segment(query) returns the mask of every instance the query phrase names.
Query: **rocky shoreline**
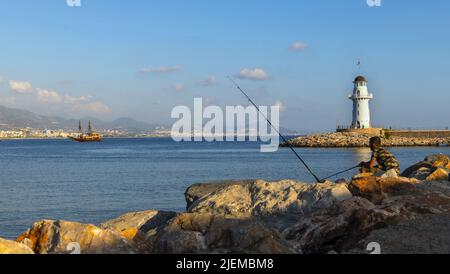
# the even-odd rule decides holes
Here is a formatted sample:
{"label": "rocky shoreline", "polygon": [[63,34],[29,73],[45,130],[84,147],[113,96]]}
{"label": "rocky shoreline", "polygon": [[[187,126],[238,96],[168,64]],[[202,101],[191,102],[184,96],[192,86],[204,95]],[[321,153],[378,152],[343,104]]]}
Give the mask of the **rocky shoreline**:
{"label": "rocky shoreline", "polygon": [[[369,147],[369,140],[373,135],[350,132],[337,132],[335,133],[325,133],[295,138],[287,141],[288,144],[294,147],[330,147],[328,148],[337,147]],[[422,138],[416,137],[412,138],[406,137],[394,137],[383,138],[383,146],[390,147],[398,146],[399,147],[422,146],[439,146],[443,145],[446,146],[450,145],[450,138]],[[281,145],[281,147],[287,147],[286,143]]]}
{"label": "rocky shoreline", "polygon": [[305,183],[288,180],[269,182],[261,180],[234,181],[192,185],[186,191],[187,211],[179,213],[154,210],[129,213],[97,225],[57,220],[43,220],[35,223],[14,241],[0,239],[0,254],[66,254],[77,250],[83,254],[184,254],[201,253],[228,254],[232,253],[265,254],[369,253],[367,245],[374,242],[380,244],[382,253],[450,253],[450,247],[450,184],[449,180],[450,158],[445,155],[431,155],[424,160],[409,168],[400,176],[388,172],[384,174],[361,174],[348,181],[326,182],[319,184]]}

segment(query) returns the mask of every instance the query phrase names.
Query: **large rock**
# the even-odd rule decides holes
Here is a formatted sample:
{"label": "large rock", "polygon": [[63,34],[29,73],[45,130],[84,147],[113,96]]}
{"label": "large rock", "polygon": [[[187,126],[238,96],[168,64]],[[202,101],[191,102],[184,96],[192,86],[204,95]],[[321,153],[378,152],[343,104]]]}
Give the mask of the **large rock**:
{"label": "large rock", "polygon": [[406,169],[402,174],[403,177],[415,178],[420,180],[435,181],[445,180],[449,180],[448,174],[450,169],[450,159],[448,155],[440,154],[431,155],[426,157],[423,161],[416,164]]}
{"label": "large rock", "polygon": [[187,209],[196,201],[204,196],[205,196],[217,190],[228,186],[235,185],[246,185],[255,181],[256,180],[244,180],[240,181],[221,181],[209,183],[203,183],[195,184],[186,189],[185,196],[185,197],[187,205]]}
{"label": "large rock", "polygon": [[195,253],[204,252],[207,248],[203,235],[206,233],[214,217],[213,215],[207,214],[188,214],[184,213],[171,220],[165,227],[154,236],[149,238],[150,243],[147,245],[153,248],[149,251],[152,253],[157,253],[162,254],[167,253],[176,254]]}
{"label": "large rock", "polygon": [[70,253],[71,248],[79,245],[81,254],[131,254],[138,253],[138,251],[131,242],[111,230],[105,230],[90,224],[85,224],[63,221],[58,221],[44,220],[34,224],[24,233],[17,238],[16,241],[26,245],[32,249],[35,253],[42,254],[61,254]]}
{"label": "large rock", "polygon": [[419,180],[403,177],[378,177],[369,175],[367,176],[355,176],[352,180],[348,187],[350,191],[353,195],[363,197],[367,199],[376,204],[380,204],[386,197],[398,195],[407,194],[418,190],[416,188],[420,182]]}
{"label": "large rock", "polygon": [[100,228],[113,230],[119,233],[126,238],[132,240],[139,233],[145,234],[149,232],[154,233],[154,230],[163,226],[171,219],[175,217],[178,213],[172,212],[152,210],[147,211],[126,213],[127,214],[122,215],[115,219],[109,220],[101,224],[100,223]]}
{"label": "large rock", "polygon": [[427,182],[423,184],[419,185],[420,189],[424,191],[430,191],[437,192],[441,193],[450,197],[450,181],[430,181],[432,182]]}
{"label": "large rock", "polygon": [[450,213],[450,197],[439,193],[430,192],[420,193],[421,194],[395,196],[385,199],[382,205],[377,206],[366,199],[359,197],[354,197],[339,204],[335,207],[326,209],[316,212],[301,220],[296,224],[286,229],[283,233],[286,239],[296,243],[298,248],[305,253],[327,253],[331,251],[336,251],[340,252],[350,250],[356,246],[358,242],[365,238],[372,231],[386,227],[387,225],[396,224],[415,219],[425,214],[446,214]]}
{"label": "large rock", "polygon": [[381,254],[450,254],[450,215],[446,214],[439,214],[437,215],[424,215],[419,218],[399,224],[390,225],[385,228],[373,231],[365,238],[356,245],[357,246],[348,253],[368,253],[367,246],[371,243],[375,243],[379,244]]}
{"label": "large rock", "polygon": [[437,169],[427,176],[425,180],[428,181],[449,181],[449,173],[446,169],[442,168],[437,168]]}
{"label": "large rock", "polygon": [[322,208],[330,206],[334,203],[353,197],[347,188],[346,184],[338,184],[327,182],[320,184],[308,184],[287,180],[276,182],[266,182],[258,179],[257,181],[245,184],[231,185],[217,189],[217,190],[201,198],[191,205],[188,211],[198,213],[207,213],[225,216],[232,216],[238,218],[248,218],[252,216],[263,217],[277,215],[282,215],[293,214],[297,216]]}
{"label": "large rock", "polygon": [[13,241],[7,240],[0,238],[0,254],[34,254],[34,252],[27,246],[23,244]]}
{"label": "large rock", "polygon": [[151,253],[161,253],[165,254],[170,253],[178,254],[195,253],[242,253],[265,254],[294,253],[295,251],[291,248],[287,242],[282,239],[278,231],[267,227],[258,220],[244,219],[236,219],[204,213],[184,213],[171,220],[167,226],[151,239],[153,248]]}
{"label": "large rock", "polygon": [[136,247],[140,250],[141,253],[146,253],[147,251],[152,249],[152,242],[147,239],[157,234],[156,233],[167,225],[169,220],[177,216],[177,213],[173,212],[150,210],[149,211],[135,212],[128,213],[118,217],[118,218],[104,222],[99,226],[103,229],[107,229],[115,231],[128,240],[132,241]]}
{"label": "large rock", "polygon": [[450,157],[449,155],[441,154],[433,154],[435,155],[430,155],[425,158],[424,161],[425,162],[431,163],[434,167],[439,168],[450,168]]}

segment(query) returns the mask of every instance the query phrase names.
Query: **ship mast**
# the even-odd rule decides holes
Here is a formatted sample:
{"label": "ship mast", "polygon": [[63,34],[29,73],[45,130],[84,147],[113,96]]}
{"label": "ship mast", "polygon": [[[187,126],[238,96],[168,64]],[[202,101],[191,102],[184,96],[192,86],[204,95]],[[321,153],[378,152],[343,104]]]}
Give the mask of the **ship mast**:
{"label": "ship mast", "polygon": [[79,120],[79,127],[78,128],[80,133],[82,133],[82,127],[81,120]]}
{"label": "ship mast", "polygon": [[89,121],[88,128],[88,132],[91,133],[92,131],[92,127],[90,119]]}

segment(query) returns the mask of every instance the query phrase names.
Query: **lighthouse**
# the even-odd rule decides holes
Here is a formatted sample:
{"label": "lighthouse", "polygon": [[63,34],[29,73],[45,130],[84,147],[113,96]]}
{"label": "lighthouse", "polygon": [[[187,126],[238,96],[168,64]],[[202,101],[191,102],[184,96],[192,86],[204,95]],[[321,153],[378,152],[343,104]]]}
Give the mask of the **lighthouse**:
{"label": "lighthouse", "polygon": [[353,93],[349,97],[353,102],[353,118],[351,128],[354,129],[366,129],[371,128],[370,116],[369,101],[373,98],[373,94],[369,93],[367,86],[367,80],[362,76],[357,76],[354,81],[354,86]]}

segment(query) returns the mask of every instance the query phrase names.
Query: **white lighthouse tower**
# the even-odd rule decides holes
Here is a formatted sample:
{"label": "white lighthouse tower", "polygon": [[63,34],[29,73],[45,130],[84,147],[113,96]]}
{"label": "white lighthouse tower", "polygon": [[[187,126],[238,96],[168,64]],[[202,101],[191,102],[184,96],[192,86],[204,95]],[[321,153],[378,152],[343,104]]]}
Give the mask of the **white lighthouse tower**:
{"label": "white lighthouse tower", "polygon": [[370,116],[369,101],[373,98],[373,94],[369,93],[367,86],[367,80],[362,76],[357,76],[354,81],[354,86],[353,93],[349,97],[353,102],[353,118],[351,128],[354,129],[366,129],[371,128]]}

